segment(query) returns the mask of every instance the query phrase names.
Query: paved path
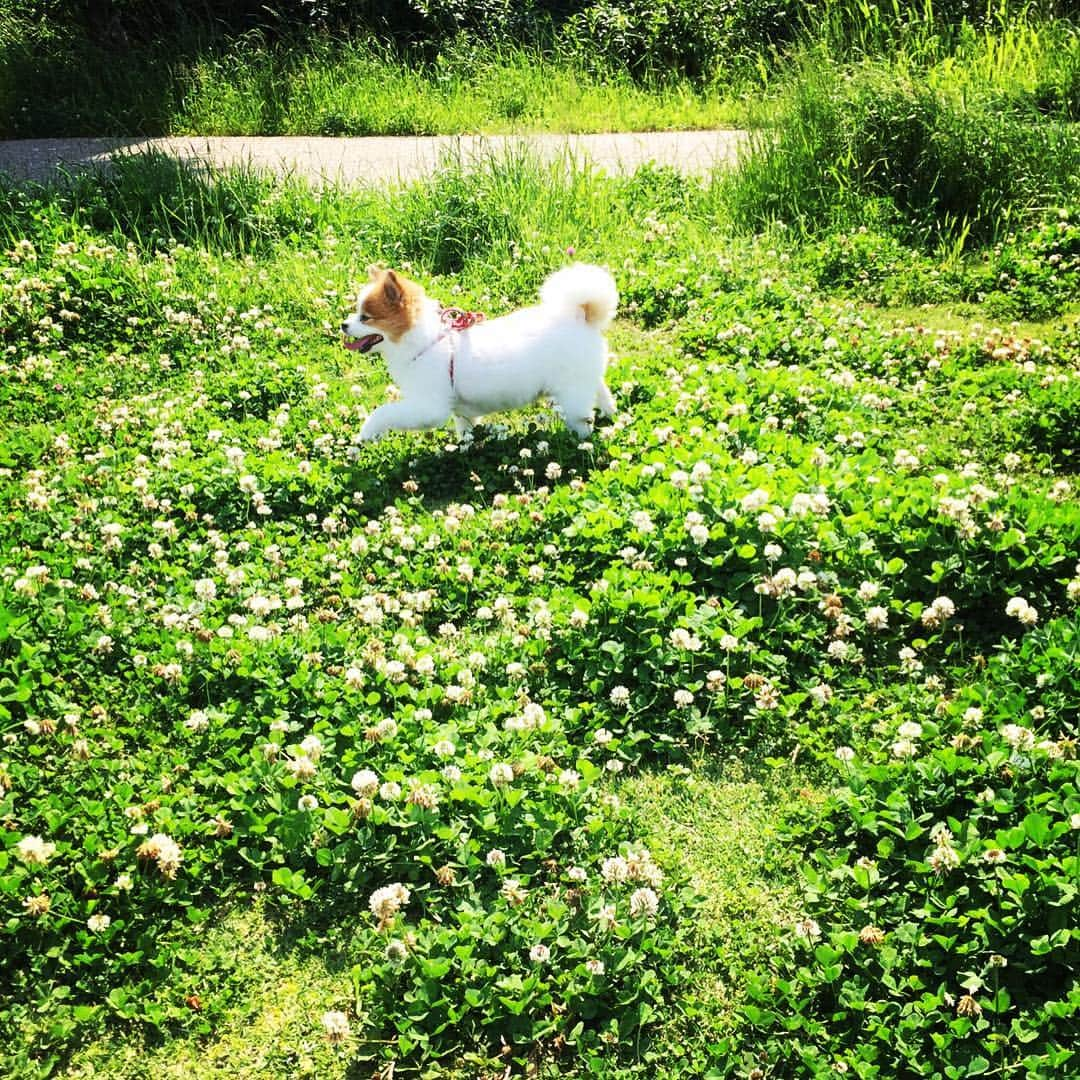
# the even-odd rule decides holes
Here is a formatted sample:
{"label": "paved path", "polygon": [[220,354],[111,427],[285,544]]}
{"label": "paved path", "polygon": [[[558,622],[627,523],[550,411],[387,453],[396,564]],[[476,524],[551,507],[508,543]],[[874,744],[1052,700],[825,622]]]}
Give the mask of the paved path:
{"label": "paved path", "polygon": [[674,166],[686,172],[703,173],[715,167],[734,164],[746,133],[730,130],[630,133],[590,135],[474,136],[326,138],[322,137],[182,137],[143,139],[83,138],[0,141],[0,171],[20,180],[46,178],[58,167],[68,170],[105,166],[117,154],[157,151],[214,167],[244,164],[281,175],[298,174],[315,183],[407,182],[430,174],[447,156],[471,163],[526,147],[543,160],[557,160],[566,155],[612,172],[629,172],[648,161]]}

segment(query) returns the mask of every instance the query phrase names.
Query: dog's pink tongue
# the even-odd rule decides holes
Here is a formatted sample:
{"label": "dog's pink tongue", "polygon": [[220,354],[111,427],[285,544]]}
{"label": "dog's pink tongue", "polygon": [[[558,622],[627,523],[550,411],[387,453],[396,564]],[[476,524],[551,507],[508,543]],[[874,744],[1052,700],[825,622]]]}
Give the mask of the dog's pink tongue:
{"label": "dog's pink tongue", "polygon": [[382,339],[381,335],[373,334],[358,338],[352,338],[346,337],[343,342],[344,346],[347,350],[366,352]]}

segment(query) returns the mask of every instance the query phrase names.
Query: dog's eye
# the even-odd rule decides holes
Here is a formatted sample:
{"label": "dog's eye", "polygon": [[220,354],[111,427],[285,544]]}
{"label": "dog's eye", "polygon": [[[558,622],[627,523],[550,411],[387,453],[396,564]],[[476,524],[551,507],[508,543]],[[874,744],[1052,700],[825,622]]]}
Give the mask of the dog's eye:
{"label": "dog's eye", "polygon": [[366,323],[371,320],[371,316],[365,313],[359,313],[359,318],[362,323]]}

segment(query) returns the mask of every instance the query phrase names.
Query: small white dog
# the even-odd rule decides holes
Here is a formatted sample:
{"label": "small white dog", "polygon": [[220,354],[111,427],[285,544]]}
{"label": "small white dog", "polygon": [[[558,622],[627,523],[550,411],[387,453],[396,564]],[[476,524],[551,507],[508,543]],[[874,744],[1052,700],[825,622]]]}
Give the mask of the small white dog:
{"label": "small white dog", "polygon": [[603,333],[615,315],[619,297],[613,277],[601,267],[577,264],[552,274],[541,287],[540,305],[491,320],[439,306],[420,286],[392,270],[369,270],[369,282],[360,290],[355,313],[342,323],[345,347],[361,353],[381,352],[400,393],[399,400],[378,407],[364,423],[359,438],[372,441],[392,429],[425,429],[441,427],[452,414],[459,435],[464,434],[480,416],[526,405],[543,395],[552,398],[568,427],[582,438],[590,435],[595,407],[606,417],[614,412],[614,400],[604,380],[608,352]]}

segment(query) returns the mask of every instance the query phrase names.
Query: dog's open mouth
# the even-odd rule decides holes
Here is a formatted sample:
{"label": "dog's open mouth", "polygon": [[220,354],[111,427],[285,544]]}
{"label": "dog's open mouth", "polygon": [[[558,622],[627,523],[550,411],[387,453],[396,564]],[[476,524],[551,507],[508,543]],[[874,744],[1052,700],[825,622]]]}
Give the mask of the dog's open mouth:
{"label": "dog's open mouth", "polygon": [[346,335],[343,342],[346,349],[365,353],[383,340],[383,336],[379,334],[371,334],[360,337],[353,337]]}

